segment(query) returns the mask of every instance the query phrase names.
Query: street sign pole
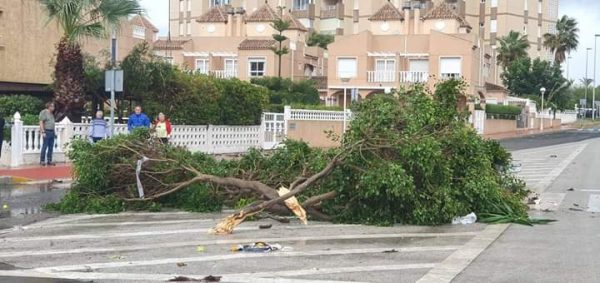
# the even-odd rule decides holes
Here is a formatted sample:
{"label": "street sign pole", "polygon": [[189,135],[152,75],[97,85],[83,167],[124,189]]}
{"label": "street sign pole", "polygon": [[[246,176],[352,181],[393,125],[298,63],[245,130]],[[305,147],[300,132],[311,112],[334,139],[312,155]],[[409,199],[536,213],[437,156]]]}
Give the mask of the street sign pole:
{"label": "street sign pole", "polygon": [[111,79],[112,81],[110,91],[111,91],[110,104],[110,133],[111,137],[114,136],[114,132],[115,108],[115,99],[116,77],[116,48],[117,42],[116,35],[116,31],[113,31],[111,43],[111,56],[112,74]]}

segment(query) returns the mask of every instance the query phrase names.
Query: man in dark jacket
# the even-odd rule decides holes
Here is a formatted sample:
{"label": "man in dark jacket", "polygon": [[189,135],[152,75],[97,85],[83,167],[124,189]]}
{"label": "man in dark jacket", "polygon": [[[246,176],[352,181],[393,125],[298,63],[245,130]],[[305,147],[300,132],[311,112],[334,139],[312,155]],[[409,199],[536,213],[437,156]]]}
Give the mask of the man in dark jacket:
{"label": "man in dark jacket", "polygon": [[128,129],[130,133],[134,131],[134,129],[142,127],[149,128],[150,126],[150,120],[146,114],[142,113],[142,109],[139,105],[135,107],[135,112],[129,117],[128,124]]}

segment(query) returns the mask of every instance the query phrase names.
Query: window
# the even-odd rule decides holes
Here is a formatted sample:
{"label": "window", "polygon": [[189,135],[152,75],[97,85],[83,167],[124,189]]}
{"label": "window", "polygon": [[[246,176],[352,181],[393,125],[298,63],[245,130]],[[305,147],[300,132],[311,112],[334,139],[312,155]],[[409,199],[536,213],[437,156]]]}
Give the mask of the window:
{"label": "window", "polygon": [[145,39],[145,32],[146,32],[144,27],[135,25],[133,27],[133,37],[136,38],[141,39]]}
{"label": "window", "polygon": [[238,60],[229,58],[230,59],[225,59],[224,70],[224,76],[227,78],[233,77],[237,77],[237,61]]}
{"label": "window", "polygon": [[491,0],[491,7],[493,8],[498,6],[498,0]]}
{"label": "window", "polygon": [[191,22],[187,22],[186,27],[187,25],[186,29],[187,31],[187,35],[191,35],[192,33],[192,31]]}
{"label": "window", "polygon": [[428,73],[429,71],[429,60],[427,59],[411,59],[409,62],[409,70],[412,72],[421,72]]}
{"label": "window", "polygon": [[192,11],[192,0],[187,0],[187,11]]}
{"label": "window", "polygon": [[357,59],[355,58],[338,58],[337,61],[337,72],[338,78],[353,78],[357,76]]}
{"label": "window", "polygon": [[375,82],[392,82],[395,80],[395,76],[396,62],[394,59],[378,59],[376,60],[375,71],[376,71],[374,75],[375,77]]}
{"label": "window", "polygon": [[230,4],[230,0],[209,0],[211,1],[210,4],[211,6],[215,6],[228,5]]}
{"label": "window", "polygon": [[185,10],[185,4],[184,0],[180,0],[179,3],[179,10],[180,12],[184,12]]}
{"label": "window", "polygon": [[201,74],[208,74],[210,70],[209,67],[209,60],[207,59],[197,59],[196,62],[196,72],[200,73]]}
{"label": "window", "polygon": [[164,57],[164,60],[168,63],[172,65],[174,64],[174,60],[173,57]]}
{"label": "window", "polygon": [[490,23],[490,32],[492,33],[496,33],[497,31],[497,20],[491,20]]}
{"label": "window", "polygon": [[180,23],[179,26],[179,33],[182,37],[185,33],[185,29],[184,31],[185,28],[184,23]]}
{"label": "window", "polygon": [[538,14],[542,14],[542,1],[540,0],[538,3]]}
{"label": "window", "polygon": [[308,10],[309,4],[310,4],[310,0],[294,0],[293,3],[293,9],[296,10]]}
{"label": "window", "polygon": [[249,76],[252,77],[260,77],[265,76],[266,70],[266,60],[263,58],[249,58],[248,61]]}
{"label": "window", "polygon": [[462,65],[461,58],[457,57],[447,57],[445,58],[440,58],[440,74],[442,79],[459,78],[461,74]]}
{"label": "window", "polygon": [[529,0],[524,0],[524,11],[528,11],[528,4]]}

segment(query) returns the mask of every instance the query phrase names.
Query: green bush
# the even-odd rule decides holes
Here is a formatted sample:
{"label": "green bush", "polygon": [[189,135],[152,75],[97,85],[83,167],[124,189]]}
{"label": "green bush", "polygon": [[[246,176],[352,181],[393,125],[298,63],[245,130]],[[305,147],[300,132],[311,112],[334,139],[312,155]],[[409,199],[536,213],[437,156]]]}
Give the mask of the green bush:
{"label": "green bush", "polygon": [[37,115],[44,108],[44,104],[42,100],[38,98],[32,96],[22,95],[4,95],[0,97],[0,115],[11,118],[18,111],[22,116],[28,114]]}
{"label": "green bush", "polygon": [[491,114],[515,115],[519,115],[523,112],[521,108],[517,106],[507,105],[502,105],[486,104],[486,113]]}
{"label": "green bush", "polygon": [[320,104],[320,97],[314,81],[310,80],[303,80],[295,82],[288,78],[270,77],[265,77],[261,78],[254,78],[250,81],[254,84],[262,86],[269,90],[269,104],[281,104],[288,105],[293,104],[312,105],[316,105]]}

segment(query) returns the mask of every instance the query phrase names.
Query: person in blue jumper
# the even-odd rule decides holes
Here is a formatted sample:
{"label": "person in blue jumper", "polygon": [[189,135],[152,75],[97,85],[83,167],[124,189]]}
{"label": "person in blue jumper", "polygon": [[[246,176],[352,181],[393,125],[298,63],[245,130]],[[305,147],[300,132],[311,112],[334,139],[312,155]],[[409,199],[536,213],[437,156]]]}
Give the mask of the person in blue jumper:
{"label": "person in blue jumper", "polygon": [[109,135],[108,123],[104,120],[103,115],[103,111],[97,111],[96,113],[96,117],[91,123],[88,134],[89,139],[94,143],[96,143],[101,140],[107,138]]}
{"label": "person in blue jumper", "polygon": [[150,128],[150,120],[146,114],[142,113],[142,109],[139,105],[135,107],[135,112],[129,117],[128,124],[128,129],[130,133],[134,131],[134,129],[142,127],[149,128]]}

